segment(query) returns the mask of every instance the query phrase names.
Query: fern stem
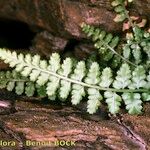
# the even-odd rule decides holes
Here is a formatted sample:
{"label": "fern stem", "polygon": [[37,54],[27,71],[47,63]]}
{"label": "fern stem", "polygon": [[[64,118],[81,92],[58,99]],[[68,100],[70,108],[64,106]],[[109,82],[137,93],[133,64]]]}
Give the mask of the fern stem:
{"label": "fern stem", "polygon": [[49,71],[44,70],[40,68],[34,67],[30,65],[29,65],[24,62],[24,66],[32,67],[32,69],[35,69],[40,71],[41,72],[46,73],[50,75],[52,75],[60,79],[62,79],[72,83],[84,86],[84,87],[97,89],[103,91],[109,91],[121,93],[128,92],[128,93],[143,92],[148,92],[148,90],[146,89],[120,89],[108,88],[104,88],[96,85],[92,85],[82,82],[72,79],[68,78],[64,76],[62,76],[56,73]]}
{"label": "fern stem", "polygon": [[[137,65],[128,60],[118,53],[111,47],[107,44],[106,46],[115,54],[121,58],[123,60],[131,65],[134,65],[132,66],[137,67]],[[105,44],[105,43],[104,42],[104,44]]]}
{"label": "fern stem", "polygon": [[[97,85],[87,84],[87,83],[75,80],[68,77],[63,76],[48,70],[49,71],[39,68],[41,67],[34,66],[32,63],[31,65],[25,62],[26,61],[21,61],[17,59],[14,57],[7,57],[8,60],[9,58],[9,60],[17,62],[17,64],[21,64],[25,67],[29,67],[33,69],[31,70],[39,70],[41,72],[54,76],[60,79],[65,80],[74,84],[77,84],[88,88],[92,88],[97,89],[101,91],[109,91],[121,93],[127,92],[128,93],[144,92],[149,93],[149,89],[123,89],[107,88],[101,87]],[[26,80],[22,80],[20,81],[24,81]],[[111,47],[110,48],[113,50]],[[134,63],[133,65],[135,66]]]}

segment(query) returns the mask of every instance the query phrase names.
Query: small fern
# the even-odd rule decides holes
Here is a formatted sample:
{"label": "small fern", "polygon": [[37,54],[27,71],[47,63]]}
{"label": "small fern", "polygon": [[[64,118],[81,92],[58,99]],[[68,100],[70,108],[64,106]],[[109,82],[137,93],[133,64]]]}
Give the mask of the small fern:
{"label": "small fern", "polygon": [[[71,58],[67,58],[60,64],[61,60],[59,54],[53,53],[48,62],[45,60],[41,60],[39,55],[32,56],[28,54],[24,56],[23,54],[19,54],[18,56],[16,52],[11,52],[8,50],[0,49],[0,58],[6,63],[8,63],[11,67],[15,67],[16,71],[21,73],[21,75],[29,79],[33,86],[33,81],[40,86],[45,86],[46,94],[50,100],[55,100],[57,94],[60,99],[65,100],[70,94],[72,104],[76,105],[80,103],[80,102],[87,93],[88,97],[87,106],[87,111],[91,114],[95,113],[100,106],[103,99],[106,98],[105,102],[107,103],[108,107],[110,113],[115,114],[119,112],[121,104],[124,102],[129,113],[133,114],[137,114],[141,113],[142,105],[142,101],[149,101],[150,93],[150,73],[146,72],[142,66],[138,66],[132,71],[128,64],[123,64],[118,71],[116,77],[112,70],[107,67],[101,71],[97,62],[93,62],[88,70],[84,61],[79,61],[73,68],[73,64]],[[33,87],[28,84],[29,88],[33,90]],[[7,86],[11,87],[7,80]],[[13,81],[10,77],[9,83]],[[27,93],[30,91],[29,89],[25,92]],[[28,95],[34,94],[33,93]]]}
{"label": "small fern", "polygon": [[118,36],[114,36],[110,33],[106,33],[105,31],[100,29],[101,28],[96,28],[93,26],[88,25],[84,23],[82,23],[81,28],[82,26],[82,31],[86,33],[88,37],[91,37],[94,43],[95,48],[98,49],[98,50],[100,54],[102,59],[106,61],[108,61],[112,58],[114,54],[116,55],[123,60],[128,63],[134,66],[136,66],[136,65],[118,53],[114,48],[116,48],[117,47],[119,42],[119,38]]}
{"label": "small fern", "polygon": [[84,23],[81,25],[83,32],[85,32],[89,38],[90,37],[91,37],[93,41],[95,44],[94,43],[95,48],[97,48],[98,49],[100,54],[104,57],[104,59],[108,61],[109,60],[113,57],[114,52],[110,51],[109,51],[109,55],[108,53],[108,49],[110,49],[111,46],[112,50],[114,48],[118,45],[119,39],[119,37],[118,36],[114,37],[113,36],[110,32],[108,35],[105,31],[98,28],[96,28],[93,26],[88,25]]}

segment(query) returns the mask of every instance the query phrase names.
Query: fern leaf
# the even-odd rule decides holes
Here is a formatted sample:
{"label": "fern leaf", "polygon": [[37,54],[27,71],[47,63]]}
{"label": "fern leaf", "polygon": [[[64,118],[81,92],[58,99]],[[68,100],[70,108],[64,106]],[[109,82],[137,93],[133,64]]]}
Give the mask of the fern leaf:
{"label": "fern leaf", "polygon": [[145,81],[146,77],[145,71],[143,66],[139,66],[137,67],[136,67],[132,74],[132,82],[130,86],[129,84],[129,88],[134,89],[138,89],[144,87],[142,88],[146,87],[147,82]]}
{"label": "fern leaf", "polygon": [[147,81],[146,88],[149,89],[150,89],[150,72],[149,70],[149,75],[147,75]]}
{"label": "fern leaf", "polygon": [[35,92],[35,86],[33,82],[27,82],[26,85],[25,90],[25,94],[29,97],[33,96]]}
{"label": "fern leaf", "polygon": [[[60,70],[59,69],[59,74],[65,77],[69,77],[68,76],[72,71],[72,65],[73,67],[72,60],[70,58],[66,58],[63,62],[63,63]],[[60,83],[61,87],[60,88],[59,95],[62,100],[65,100],[68,96],[70,92],[71,88],[71,83],[67,81],[63,80],[61,80]]]}
{"label": "fern leaf", "polygon": [[140,94],[136,93],[124,93],[122,96],[123,99],[125,103],[126,107],[126,109],[127,109],[129,114],[140,114],[142,110],[142,101],[139,99],[141,98]]}
{"label": "fern leaf", "polygon": [[129,45],[127,44],[123,46],[123,55],[126,59],[130,59],[131,54],[131,50]]}
{"label": "fern leaf", "polygon": [[100,69],[98,63],[94,62],[93,62],[90,67],[89,71],[86,78],[85,79],[85,83],[90,84],[94,84],[94,85],[99,83],[100,81]]}
{"label": "fern leaf", "polygon": [[32,62],[32,58],[30,54],[27,54],[25,57],[25,62],[30,65]]}
{"label": "fern leaf", "polygon": [[101,80],[100,84],[98,84],[102,87],[108,87],[112,84],[113,80],[112,77],[112,73],[111,69],[107,67],[107,68],[104,69],[102,73]]}
{"label": "fern leaf", "polygon": [[47,95],[50,97],[56,97],[55,94],[56,96],[56,92],[59,86],[59,80],[60,82],[59,78],[53,76],[49,77],[49,79],[51,81],[48,82],[46,90],[47,90]]}
{"label": "fern leaf", "polygon": [[[30,80],[34,82],[37,80],[40,74],[40,71],[38,70],[33,69],[31,73],[30,74]],[[19,71],[17,69],[16,67],[16,71]]]}
{"label": "fern leaf", "polygon": [[[83,86],[77,84],[73,84],[72,87],[72,93],[71,91],[72,97],[72,101],[71,99],[72,104],[76,105],[79,104],[79,103],[82,99],[83,96],[85,96],[85,91]],[[78,63],[74,71],[74,74],[70,77],[73,79],[78,81],[82,81],[82,80],[85,75],[86,70],[85,63],[86,62],[81,61],[79,62]]]}
{"label": "fern leaf", "polygon": [[21,74],[26,77],[31,73],[32,69],[31,67],[24,67],[23,72],[22,70]]}
{"label": "fern leaf", "polygon": [[[43,73],[40,74],[43,75],[41,74],[45,75],[43,77],[41,76],[37,79],[41,78],[40,79],[46,78],[45,79],[44,83],[42,80],[43,86],[49,79],[49,81],[47,85],[47,94],[49,97],[53,97],[53,100],[55,96],[56,98],[55,94],[56,96],[55,92],[56,94],[57,89],[59,86],[60,79],[56,77],[52,76],[50,76],[46,73],[43,74]],[[50,57],[48,69],[49,70],[55,73],[57,72],[60,67],[60,58],[59,54],[55,53],[53,53],[51,57]]]}
{"label": "fern leaf", "polygon": [[35,65],[33,66],[38,67],[40,62],[40,56],[38,55],[34,55],[32,59],[32,65]]}
{"label": "fern leaf", "polygon": [[9,91],[13,91],[14,90],[16,94],[21,95],[24,93],[29,97],[34,95],[37,90],[38,95],[44,97],[47,95],[43,92],[46,91],[46,87],[43,88],[42,86],[38,87],[40,86],[34,84],[34,82],[29,81],[29,79],[25,77],[22,77],[21,74],[20,74],[15,71],[1,71],[0,74],[0,89],[5,88]]}
{"label": "fern leaf", "polygon": [[12,81],[7,84],[7,89],[8,91],[12,91],[13,90],[15,86],[15,82]]}
{"label": "fern leaf", "polygon": [[[87,107],[87,111],[91,114],[95,113],[100,105],[100,100],[102,100],[102,97],[100,93],[99,94],[99,90],[92,88],[88,88],[88,98]],[[100,69],[98,63],[94,62],[93,62],[90,67],[88,74],[87,72],[87,77],[85,79],[85,83],[93,85],[91,84],[95,84],[94,85],[99,83],[100,81]]]}
{"label": "fern leaf", "polygon": [[77,62],[79,63],[77,64],[75,69],[73,75],[71,75],[71,78],[78,81],[82,81],[82,80],[84,77],[86,72],[86,68],[85,63],[84,61],[79,61],[81,62]]}
{"label": "fern leaf", "polygon": [[59,54],[55,53],[53,53],[51,57],[50,57],[48,69],[49,70],[53,72],[57,72],[60,67],[60,58]]}
{"label": "fern leaf", "polygon": [[116,79],[113,84],[113,87],[117,89],[123,89],[131,84],[131,79],[130,81],[131,77],[131,73],[130,68],[128,64],[123,64],[120,69],[117,73]]}
{"label": "fern leaf", "polygon": [[63,100],[67,99],[67,97],[68,97],[71,90],[71,83],[67,81],[63,80],[62,79],[60,85],[61,83],[61,85],[60,89],[59,94],[60,99]]}
{"label": "fern leaf", "polygon": [[115,7],[123,3],[125,1],[123,0],[115,0],[110,4],[114,7]]}
{"label": "fern leaf", "polygon": [[122,12],[118,14],[117,14],[115,18],[114,19],[115,22],[122,22],[126,19],[126,15]]}
{"label": "fern leaf", "polygon": [[150,94],[146,93],[142,93],[142,97],[144,101],[150,101]]}
{"label": "fern leaf", "polygon": [[[149,61],[150,59],[150,33],[146,32],[138,27],[139,26],[135,26],[133,29],[133,34],[130,38],[129,36],[127,42],[123,47],[123,55],[126,59],[130,60],[131,58],[133,63],[133,60],[136,64],[140,64],[141,62],[147,66],[149,65],[146,65],[147,61]],[[144,59],[144,60],[142,59],[143,57]]]}
{"label": "fern leaf", "polygon": [[47,96],[46,91],[46,86],[45,85],[41,86],[37,84],[35,85],[38,96],[42,97],[46,97]]}
{"label": "fern leaf", "polygon": [[[13,90],[15,86],[15,82],[13,81],[11,81],[7,83],[7,89],[8,91],[12,91]],[[7,70],[5,78],[6,77],[8,79],[12,78],[12,74],[8,71]],[[5,79],[4,78],[4,80],[5,80]]]}
{"label": "fern leaf", "polygon": [[141,58],[141,49],[138,44],[134,44],[130,46],[132,47],[131,48],[134,50],[132,51],[135,61],[135,63],[138,64],[142,61]]}
{"label": "fern leaf", "polygon": [[71,95],[72,93],[71,101],[73,105],[75,105],[79,104],[82,99],[82,97],[86,96],[85,95],[85,91],[83,86],[77,84],[73,84],[72,86],[72,90]]}
{"label": "fern leaf", "polygon": [[41,74],[38,76],[37,83],[37,84],[42,85],[46,84],[49,79],[49,74],[48,74],[44,72],[42,72],[37,74]]}
{"label": "fern leaf", "polygon": [[104,93],[104,97],[106,98],[106,102],[108,105],[109,112],[112,114],[115,114],[119,112],[120,108],[119,108],[121,105],[121,97],[114,92],[108,92],[108,91]]}
{"label": "fern leaf", "polygon": [[88,93],[89,97],[88,95],[87,108],[87,112],[89,112],[89,114],[92,114],[96,112],[101,103],[100,102],[102,99],[102,97],[99,91],[100,90],[97,90],[93,88],[89,88],[88,91]]}
{"label": "fern leaf", "polygon": [[24,92],[24,82],[19,81],[19,82],[16,83],[15,91],[18,95],[22,95]]}
{"label": "fern leaf", "polygon": [[17,64],[16,66],[16,70],[17,72],[21,72],[24,66],[23,64]]}

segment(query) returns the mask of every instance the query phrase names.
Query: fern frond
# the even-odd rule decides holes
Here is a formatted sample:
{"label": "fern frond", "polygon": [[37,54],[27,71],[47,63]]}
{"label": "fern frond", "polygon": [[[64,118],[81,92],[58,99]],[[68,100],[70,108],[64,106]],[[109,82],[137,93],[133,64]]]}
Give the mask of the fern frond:
{"label": "fern frond", "polygon": [[[119,108],[122,101],[122,97],[119,93],[133,93],[134,96],[130,96],[130,103],[126,105],[129,105],[131,103],[131,99],[138,99],[137,94],[144,98],[148,101],[150,92],[150,87],[145,85],[148,83],[149,85],[149,75],[146,75],[146,72],[142,66],[136,67],[134,71],[131,71],[129,66],[127,64],[123,64],[120,68],[115,79],[113,79],[115,74],[113,72],[110,68],[106,68],[101,71],[100,70],[98,63],[94,62],[91,64],[90,69],[86,68],[86,65],[84,61],[80,61],[73,67],[72,59],[66,58],[61,65],[60,57],[57,53],[53,53],[50,58],[49,62],[40,59],[38,55],[33,56],[27,55],[23,56],[22,54],[19,55],[15,52],[11,52],[8,50],[0,49],[0,58],[14,67],[24,76],[29,79],[31,83],[21,82],[21,80],[18,81],[18,86],[17,93],[21,94],[26,89],[26,94],[31,95],[36,91],[41,91],[39,92],[44,93],[44,88],[49,99],[54,100],[58,95],[63,101],[71,94],[71,99],[72,104],[76,105],[80,103],[80,102],[87,93],[88,97],[87,107],[87,111],[92,114],[98,109],[104,96],[106,98],[106,102],[108,105],[109,111],[113,114],[119,113]],[[10,80],[9,87],[8,89],[13,89],[14,85],[13,80]],[[1,80],[2,87],[6,87],[8,82],[4,82]],[[34,85],[33,82],[36,82],[37,85],[43,88],[36,90],[37,86]],[[131,114],[136,112],[131,110]],[[133,106],[137,109],[134,102]],[[129,110],[131,106],[128,106],[127,109]],[[8,76],[10,78],[8,73],[7,77]]]}
{"label": "fern frond", "polygon": [[95,48],[98,49],[99,52],[102,57],[105,61],[109,61],[113,56],[114,54],[116,55],[123,60],[128,63],[134,66],[136,66],[136,65],[121,55],[116,51],[113,49],[118,46],[119,41],[119,37],[118,36],[114,36],[110,33],[106,33],[106,32],[98,28],[96,28],[92,26],[88,25],[84,23],[82,23],[81,28],[82,26],[82,31],[86,33],[88,37],[91,37],[94,43]]}
{"label": "fern frond", "polygon": [[119,37],[118,36],[112,37],[114,36],[110,33],[107,34],[105,31],[98,28],[96,28],[92,26],[88,25],[84,23],[82,23],[81,28],[82,26],[82,31],[86,33],[88,37],[91,37],[93,41],[95,44],[94,43],[95,48],[97,48],[98,49],[100,54],[106,57],[104,59],[110,60],[112,57],[114,53],[115,52],[109,51],[110,52],[108,56],[107,52],[108,54],[109,45],[111,48],[115,48],[118,44],[119,40]]}

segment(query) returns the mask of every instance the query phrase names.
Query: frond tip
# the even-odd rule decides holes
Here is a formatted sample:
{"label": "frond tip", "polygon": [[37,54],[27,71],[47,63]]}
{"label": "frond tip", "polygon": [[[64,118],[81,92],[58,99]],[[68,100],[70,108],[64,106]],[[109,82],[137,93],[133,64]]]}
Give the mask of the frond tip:
{"label": "frond tip", "polygon": [[[115,79],[114,78],[115,75],[111,69],[107,67],[101,71],[97,62],[93,62],[88,70],[84,61],[79,61],[74,67],[71,58],[66,58],[61,65],[60,61],[61,62],[59,54],[55,53],[52,54],[49,61],[43,60],[40,59],[40,56],[36,55],[32,57],[32,56],[28,54],[24,56],[23,54],[18,54],[5,49],[0,49],[0,59],[4,60],[4,62],[9,63],[10,67],[15,67],[15,70],[20,73],[23,77],[19,78],[15,76],[17,80],[9,76],[9,72],[4,75],[1,74],[0,87],[3,88],[7,88],[8,90],[12,90],[16,87],[16,94],[22,94],[25,88],[25,93],[29,96],[34,94],[34,91],[40,92],[42,95],[43,91],[47,91],[45,93],[49,98],[50,100],[54,100],[57,96],[62,100],[66,100],[71,94],[71,102],[75,105],[79,104],[82,99],[88,94],[87,110],[90,114],[95,113],[100,106],[102,100],[105,100],[108,106],[108,109],[110,113],[114,114],[118,113],[122,102],[125,102],[126,108],[130,114],[137,114],[141,113],[142,107],[142,101],[149,101],[150,87],[145,85],[149,84],[150,80],[149,76],[142,66],[137,66],[132,72],[128,64],[122,64],[119,70]],[[23,78],[26,81],[22,81]],[[1,79],[5,79],[6,78],[4,81]]]}

